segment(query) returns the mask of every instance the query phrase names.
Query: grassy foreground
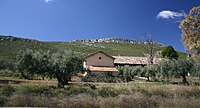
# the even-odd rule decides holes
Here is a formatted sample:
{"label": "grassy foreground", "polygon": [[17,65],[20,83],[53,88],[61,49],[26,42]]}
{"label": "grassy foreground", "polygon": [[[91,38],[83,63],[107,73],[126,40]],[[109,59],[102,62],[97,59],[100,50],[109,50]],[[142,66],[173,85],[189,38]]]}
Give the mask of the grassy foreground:
{"label": "grassy foreground", "polygon": [[187,86],[181,85],[165,84],[158,82],[146,82],[141,80],[137,80],[132,82],[126,83],[93,83],[73,82],[68,86],[64,89],[60,89],[56,88],[56,81],[52,80],[24,80],[16,78],[8,77],[0,77],[0,106],[19,107],[64,107],[75,108],[79,107],[100,108],[124,107],[128,108],[132,107],[136,107],[140,108],[149,107],[200,107],[200,86]]}

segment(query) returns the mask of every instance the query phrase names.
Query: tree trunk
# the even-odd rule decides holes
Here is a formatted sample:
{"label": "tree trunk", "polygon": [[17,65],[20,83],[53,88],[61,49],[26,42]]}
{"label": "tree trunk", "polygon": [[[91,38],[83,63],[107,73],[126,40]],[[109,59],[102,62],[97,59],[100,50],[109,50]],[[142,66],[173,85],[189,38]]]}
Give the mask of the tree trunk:
{"label": "tree trunk", "polygon": [[42,75],[42,80],[44,80],[45,76],[46,75]]}
{"label": "tree trunk", "polygon": [[147,76],[147,80],[149,83],[150,79],[149,76]]}
{"label": "tree trunk", "polygon": [[26,75],[25,76],[24,72],[21,72],[21,76],[25,79],[29,79],[27,80],[31,79]]}
{"label": "tree trunk", "polygon": [[68,84],[68,80],[58,80],[58,88],[64,88],[66,84],[67,85]]}
{"label": "tree trunk", "polygon": [[187,80],[185,75],[181,75],[183,79],[182,80],[183,84],[188,84]]}
{"label": "tree trunk", "polygon": [[59,74],[56,75],[58,82],[58,88],[63,88],[66,87],[64,86],[68,84],[68,78],[64,77],[66,76],[58,75]]}

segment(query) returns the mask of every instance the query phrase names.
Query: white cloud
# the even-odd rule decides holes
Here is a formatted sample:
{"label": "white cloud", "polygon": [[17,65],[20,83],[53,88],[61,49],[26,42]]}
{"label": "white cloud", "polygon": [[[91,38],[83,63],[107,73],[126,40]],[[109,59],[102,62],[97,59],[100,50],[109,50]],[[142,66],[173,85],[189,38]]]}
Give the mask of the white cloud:
{"label": "white cloud", "polygon": [[53,1],[54,0],[43,0],[47,3],[49,3]]}
{"label": "white cloud", "polygon": [[186,13],[184,11],[180,12],[176,12],[168,10],[164,10],[162,11],[157,14],[157,18],[160,19],[158,18],[166,19],[170,19],[171,18],[172,19],[184,17],[186,16]]}

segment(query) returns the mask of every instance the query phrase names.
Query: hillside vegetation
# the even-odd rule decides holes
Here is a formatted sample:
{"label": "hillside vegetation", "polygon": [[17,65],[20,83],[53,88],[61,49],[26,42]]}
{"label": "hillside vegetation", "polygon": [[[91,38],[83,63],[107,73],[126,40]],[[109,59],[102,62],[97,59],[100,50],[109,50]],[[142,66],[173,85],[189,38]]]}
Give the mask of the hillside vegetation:
{"label": "hillside vegetation", "polygon": [[[45,42],[29,39],[20,38],[16,37],[8,36],[0,36],[0,57],[3,58],[11,60],[14,60],[19,50],[24,50],[28,49],[37,50],[42,50],[46,51],[48,50],[52,52],[59,51],[67,50],[71,50],[82,53],[87,54],[93,53],[97,51],[102,51],[110,55],[115,56],[144,56],[146,52],[145,51],[145,50],[140,43],[133,40],[124,39],[120,38],[110,38],[95,40],[79,40],[68,42]],[[156,51],[160,51],[164,47],[162,44],[158,43],[154,44],[157,46]],[[181,52],[179,52],[180,58],[183,59],[186,57],[186,54]]]}
{"label": "hillside vegetation", "polygon": [[35,40],[20,38],[9,36],[0,36],[0,58],[2,58],[10,60],[14,60],[17,54],[20,50],[32,49],[33,50],[43,50],[47,51],[48,50],[52,51],[56,51],[57,49],[44,43],[45,42],[42,42]]}

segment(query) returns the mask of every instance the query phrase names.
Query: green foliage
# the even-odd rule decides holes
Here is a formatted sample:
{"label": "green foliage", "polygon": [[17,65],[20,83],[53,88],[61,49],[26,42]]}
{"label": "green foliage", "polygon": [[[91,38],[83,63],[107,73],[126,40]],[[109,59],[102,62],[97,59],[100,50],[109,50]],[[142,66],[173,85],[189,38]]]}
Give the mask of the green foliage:
{"label": "green foliage", "polygon": [[177,52],[176,52],[172,46],[168,46],[164,48],[161,53],[163,57],[166,57],[170,59],[176,59],[177,60],[179,56]]}
{"label": "green foliage", "polygon": [[105,72],[107,73],[97,75],[95,76],[87,76],[82,78],[82,81],[87,82],[98,82],[111,83],[122,82],[121,78],[117,77],[118,76],[113,76],[112,73],[108,72]]}
{"label": "green foliage", "polygon": [[17,55],[20,50],[28,49],[40,51],[39,50],[47,51],[50,50],[52,52],[57,52],[58,50],[58,49],[46,44],[45,42],[41,42],[36,40],[20,38],[16,37],[6,36],[0,36],[0,58],[4,58],[5,60],[14,61],[15,61],[15,59]]}
{"label": "green foliage", "polygon": [[8,96],[12,95],[15,91],[15,88],[11,87],[13,86],[7,85],[6,86],[2,86],[2,88],[0,85],[0,94],[3,95]]}
{"label": "green foliage", "polygon": [[182,31],[182,40],[184,44],[185,48],[189,50],[190,54],[195,55],[196,55],[200,53],[200,36],[199,38],[200,32],[200,21],[199,23],[200,15],[200,6],[196,7],[195,7],[191,9],[189,14],[186,17],[180,24],[180,26],[179,26]]}
{"label": "green foliage", "polygon": [[117,67],[119,71],[119,75],[123,76],[124,80],[127,81],[131,81],[134,77],[135,76],[139,74],[140,74],[141,70],[142,72],[142,67],[140,66],[130,66],[127,65],[123,66],[119,66]]}
{"label": "green foliage", "polygon": [[177,68],[176,64],[177,66],[176,60],[165,60],[161,61],[157,66],[156,65],[157,75],[161,80],[168,81],[170,77],[171,78],[172,77],[175,72],[176,74]]}
{"label": "green foliage", "polygon": [[45,86],[30,86],[26,87],[23,91],[25,93],[32,93],[39,94],[40,92],[40,94],[45,92],[46,91],[50,90],[49,89],[49,87]]}
{"label": "green foliage", "polygon": [[0,70],[6,70],[4,69],[14,70],[14,67],[15,65],[13,61],[5,60],[7,59],[0,58]]}
{"label": "green foliage", "polygon": [[147,79],[147,81],[150,81],[150,77],[155,77],[156,75],[156,71],[154,67],[155,66],[144,66],[144,67],[141,71],[142,74],[140,75],[144,75]]}
{"label": "green foliage", "polygon": [[[15,61],[16,56],[19,51],[22,50],[27,49],[27,48],[32,50],[37,51],[41,50],[45,52],[50,51],[51,53],[61,51],[68,50],[72,50],[76,52],[79,52],[84,54],[88,54],[96,52],[100,50],[110,55],[115,56],[119,55],[124,56],[141,56],[141,54],[146,54],[146,51],[141,44],[127,44],[117,43],[111,42],[113,43],[99,42],[94,42],[96,43],[88,42],[43,42],[35,40],[12,37],[15,39],[0,40],[0,52],[0,57],[5,59]],[[162,50],[163,46],[159,43],[154,43],[155,47],[156,45],[155,52]],[[186,57],[186,55],[180,56],[185,59]],[[5,38],[9,38],[8,36],[4,36]],[[94,47],[96,46],[101,46],[99,47]],[[2,36],[0,36],[0,39],[1,39]]]}
{"label": "green foliage", "polygon": [[98,92],[99,92],[99,95],[103,97],[114,97],[119,95],[118,91],[119,93],[119,91],[111,87],[101,87]]}
{"label": "green foliage", "polygon": [[[47,44],[54,47],[60,49],[58,50],[63,50],[69,49],[73,50],[77,52],[81,52],[87,54],[93,53],[99,51],[99,50],[105,52],[107,54],[114,56],[120,55],[123,56],[140,56],[142,54],[147,53],[141,44],[127,44],[115,43],[97,42],[94,43],[90,42],[86,43],[88,42],[48,42],[45,44]],[[158,47],[154,50],[157,51],[158,51],[162,49],[164,47],[160,44],[158,43],[154,43],[156,44],[154,45]],[[102,46],[100,47],[93,47],[95,46]],[[90,45],[92,46],[88,46],[88,44]],[[124,53],[125,52],[127,53]]]}
{"label": "green foliage", "polygon": [[70,51],[59,52],[51,54],[49,52],[35,51],[33,51],[28,49],[25,51],[20,51],[20,52],[17,57],[17,68],[20,73],[21,71],[22,76],[26,79],[32,79],[33,75],[37,74],[38,75],[42,75],[40,76],[45,77],[46,76],[51,78],[53,77],[57,78],[58,82],[58,87],[64,87],[64,85],[68,84],[68,82],[71,78],[71,77],[79,72],[81,72],[83,68],[82,65],[83,57],[81,54]]}
{"label": "green foliage", "polygon": [[20,51],[19,54],[18,53],[16,60],[17,58],[16,66],[17,70],[21,73],[22,77],[24,77],[26,79],[32,79],[33,76],[36,72],[38,68],[37,65],[37,58],[34,57],[34,51],[28,49],[25,51]]}
{"label": "green foliage", "polygon": [[194,65],[193,61],[189,60],[178,61],[174,60],[165,60],[161,62],[160,62],[156,69],[160,77],[168,80],[171,77],[182,77],[183,79],[183,83],[186,84],[187,82],[186,76],[187,76],[189,72],[191,74],[192,73],[192,69],[194,69],[193,65],[194,67]]}
{"label": "green foliage", "polygon": [[7,102],[7,98],[4,96],[0,96],[0,105],[1,107],[5,105],[4,104]]}
{"label": "green foliage", "polygon": [[193,67],[192,72],[193,72],[192,75],[200,78],[200,63],[198,62],[196,62]]}
{"label": "green foliage", "polygon": [[74,87],[70,88],[68,91],[67,89],[65,93],[67,93],[69,95],[75,95],[83,93],[86,93],[90,92],[90,89],[89,89],[85,87]]}
{"label": "green foliage", "polygon": [[188,73],[192,73],[192,71],[191,71],[194,65],[195,64],[191,61],[189,60],[185,60],[183,61],[179,61],[177,66],[178,70],[177,72],[179,76],[180,75],[183,79],[183,83],[185,84],[188,83],[186,79],[186,75],[187,77]]}
{"label": "green foliage", "polygon": [[71,78],[74,75],[82,71],[83,69],[82,63],[83,59],[83,56],[81,54],[73,52],[74,51],[67,51],[69,52],[64,51],[66,52],[56,53],[52,54],[50,63],[52,63],[51,66],[51,72],[50,70],[49,75],[52,77],[56,77],[58,81],[58,85],[59,87],[63,87],[64,85],[68,84],[68,82]]}

